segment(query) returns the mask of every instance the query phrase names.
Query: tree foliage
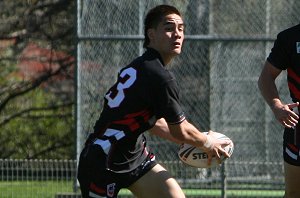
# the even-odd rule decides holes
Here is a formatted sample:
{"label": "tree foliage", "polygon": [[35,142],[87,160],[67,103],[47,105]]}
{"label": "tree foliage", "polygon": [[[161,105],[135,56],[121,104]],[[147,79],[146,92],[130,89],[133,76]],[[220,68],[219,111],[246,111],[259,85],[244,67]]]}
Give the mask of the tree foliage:
{"label": "tree foliage", "polygon": [[0,102],[0,158],[74,158],[75,145],[74,110],[74,75],[75,23],[75,1],[63,0],[18,0],[16,1],[4,0],[0,2],[1,8],[6,8],[0,10]]}

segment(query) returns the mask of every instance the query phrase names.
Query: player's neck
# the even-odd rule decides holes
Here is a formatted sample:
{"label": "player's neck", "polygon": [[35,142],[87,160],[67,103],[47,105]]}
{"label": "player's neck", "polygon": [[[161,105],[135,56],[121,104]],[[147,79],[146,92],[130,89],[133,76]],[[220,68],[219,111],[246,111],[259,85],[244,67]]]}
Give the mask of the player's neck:
{"label": "player's neck", "polygon": [[156,48],[152,46],[148,46],[148,47],[153,49],[159,53],[163,62],[163,65],[168,65],[175,56],[175,55],[168,53],[163,52],[163,51]]}

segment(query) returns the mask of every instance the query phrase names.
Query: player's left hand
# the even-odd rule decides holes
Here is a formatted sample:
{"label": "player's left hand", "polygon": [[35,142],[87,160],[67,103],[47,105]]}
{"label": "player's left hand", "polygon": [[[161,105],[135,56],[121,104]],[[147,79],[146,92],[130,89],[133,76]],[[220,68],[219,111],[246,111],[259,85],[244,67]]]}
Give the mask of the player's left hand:
{"label": "player's left hand", "polygon": [[275,116],[281,125],[288,128],[295,127],[298,122],[299,116],[291,109],[296,108],[298,108],[299,104],[298,101],[297,103],[283,104],[274,106],[272,109]]}

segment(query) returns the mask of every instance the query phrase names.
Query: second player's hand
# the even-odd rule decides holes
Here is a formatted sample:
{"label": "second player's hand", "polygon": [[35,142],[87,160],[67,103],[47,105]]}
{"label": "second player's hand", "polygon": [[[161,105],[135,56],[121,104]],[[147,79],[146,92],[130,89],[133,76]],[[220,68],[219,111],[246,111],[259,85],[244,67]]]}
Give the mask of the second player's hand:
{"label": "second player's hand", "polygon": [[299,104],[298,101],[297,103],[293,103],[287,104],[277,105],[272,108],[274,114],[276,118],[282,126],[290,128],[296,126],[296,125],[298,122],[299,116],[291,109],[296,108],[298,108]]}

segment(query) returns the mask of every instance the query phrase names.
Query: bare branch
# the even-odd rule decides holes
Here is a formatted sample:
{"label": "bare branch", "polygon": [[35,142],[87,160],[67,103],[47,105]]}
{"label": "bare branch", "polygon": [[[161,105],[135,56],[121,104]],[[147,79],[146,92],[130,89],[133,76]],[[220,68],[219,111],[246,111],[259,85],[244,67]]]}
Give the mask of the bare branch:
{"label": "bare branch", "polygon": [[[58,149],[68,147],[72,145],[73,144],[72,140],[71,142],[70,139],[73,138],[68,135],[73,132],[71,130],[70,133],[66,133],[63,137],[60,138],[55,141],[51,142],[51,145],[42,149],[35,153],[31,156],[26,157],[30,159],[38,158],[38,157],[43,155],[52,151],[54,151]],[[65,141],[68,140],[70,141]]]}
{"label": "bare branch", "polygon": [[27,114],[31,112],[46,111],[52,110],[56,110],[62,107],[65,107],[70,106],[74,104],[74,102],[70,102],[63,104],[59,105],[55,105],[46,107],[38,108],[29,108],[16,113],[12,115],[11,115],[0,122],[0,127],[2,127],[4,125],[10,123],[8,122],[18,117],[20,117],[25,114]]}
{"label": "bare branch", "polygon": [[[63,65],[55,71],[53,72],[48,72],[43,74],[33,82],[32,83],[28,82],[23,84],[19,87],[19,86],[12,90],[11,91],[8,95],[8,96],[1,100],[0,103],[0,111],[2,110],[9,101],[17,97],[34,89],[51,78],[52,77],[59,74],[62,71],[68,67],[69,67],[74,64],[72,62],[64,65]],[[62,63],[70,59],[69,58],[69,57],[59,60],[58,62]]]}

